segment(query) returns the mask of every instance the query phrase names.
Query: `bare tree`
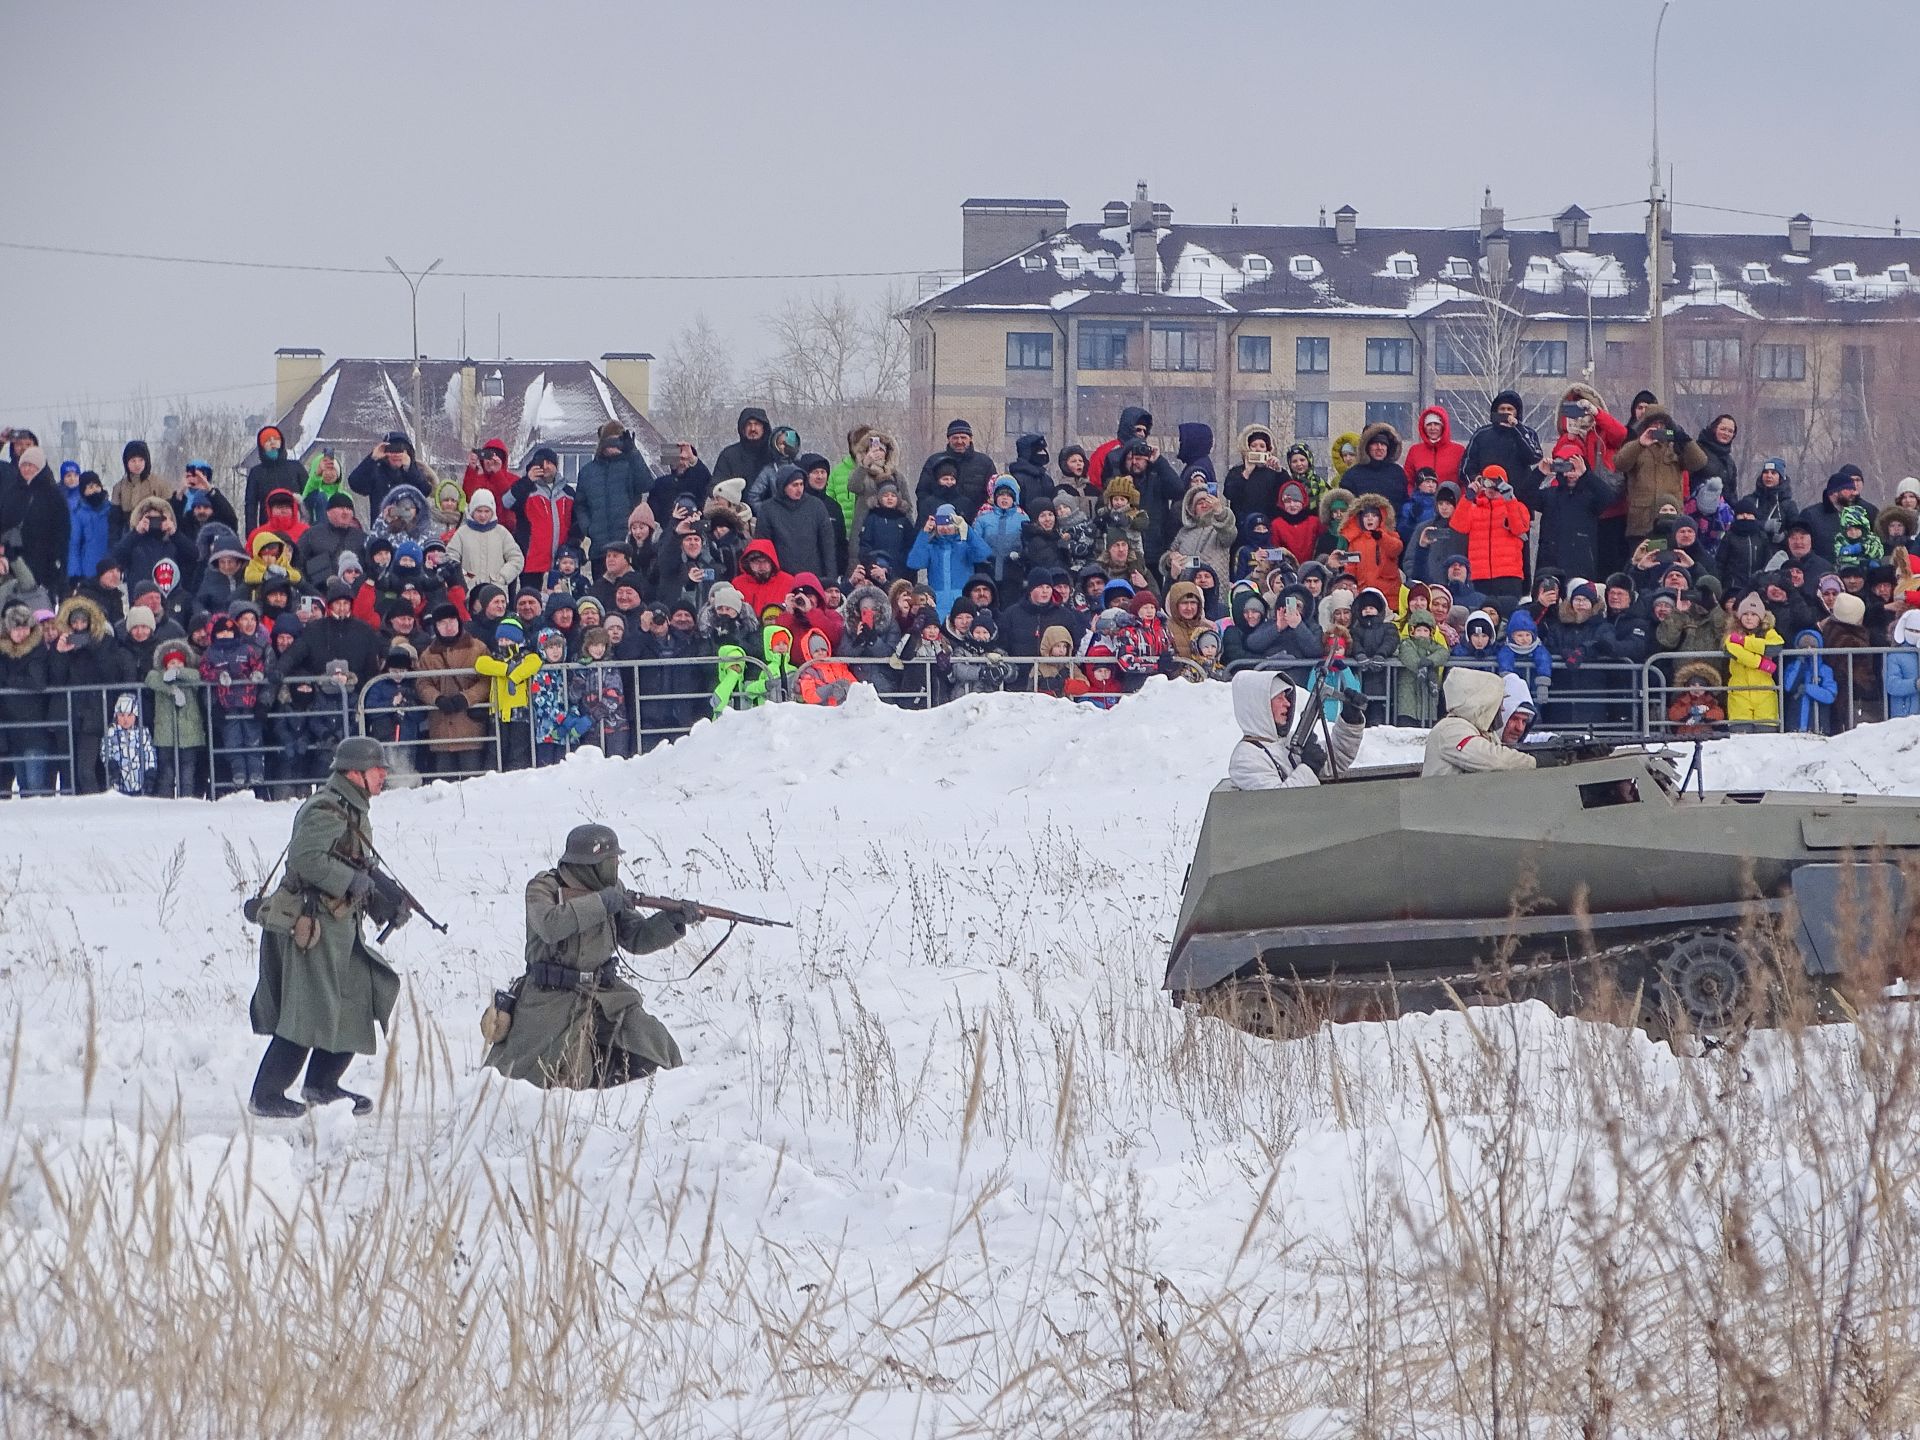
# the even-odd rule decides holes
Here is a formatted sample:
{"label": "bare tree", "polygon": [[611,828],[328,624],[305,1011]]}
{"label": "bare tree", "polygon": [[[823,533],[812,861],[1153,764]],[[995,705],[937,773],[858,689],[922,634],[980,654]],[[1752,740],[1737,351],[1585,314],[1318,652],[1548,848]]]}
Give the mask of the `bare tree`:
{"label": "bare tree", "polygon": [[903,301],[897,294],[886,294],[864,304],[838,289],[787,304],[767,320],[772,352],[756,377],[754,391],[764,397],[778,423],[793,424],[809,447],[834,456],[840,453],[846,435],[859,424],[872,425],[898,437],[907,417],[907,333],[895,316]]}
{"label": "bare tree", "polygon": [[1488,413],[1496,396],[1509,389],[1519,391],[1531,409],[1545,394],[1527,394],[1524,374],[1530,318],[1526,309],[1527,294],[1509,279],[1486,278],[1458,287],[1468,292],[1435,324],[1435,341],[1450,348],[1454,360],[1467,373],[1440,376],[1454,393],[1469,395],[1482,402],[1476,414]]}
{"label": "bare tree", "polygon": [[692,440],[704,456],[710,457],[733,438],[737,390],[732,355],[704,312],[690,325],[682,328],[665,347],[661,362],[661,373],[649,418],[668,440]]}

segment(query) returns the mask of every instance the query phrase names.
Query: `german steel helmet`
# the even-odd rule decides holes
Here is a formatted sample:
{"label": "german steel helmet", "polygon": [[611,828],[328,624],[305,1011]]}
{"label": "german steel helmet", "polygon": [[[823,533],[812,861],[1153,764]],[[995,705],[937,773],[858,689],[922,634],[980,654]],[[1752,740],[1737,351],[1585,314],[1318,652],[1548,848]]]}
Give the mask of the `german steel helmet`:
{"label": "german steel helmet", "polygon": [[610,827],[602,824],[592,823],[576,826],[568,833],[562,863],[596,864],[607,858],[616,858],[623,854],[616,832]]}

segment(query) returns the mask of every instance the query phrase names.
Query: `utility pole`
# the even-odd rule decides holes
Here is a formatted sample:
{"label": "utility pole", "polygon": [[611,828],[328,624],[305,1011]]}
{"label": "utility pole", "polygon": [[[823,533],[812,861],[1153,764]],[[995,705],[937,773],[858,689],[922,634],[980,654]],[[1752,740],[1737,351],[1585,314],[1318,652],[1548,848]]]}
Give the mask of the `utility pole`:
{"label": "utility pole", "polygon": [[[439,258],[416,276],[409,276],[391,256],[385,256],[387,263],[408,285],[410,291],[411,331],[411,424],[413,432],[412,439],[417,451],[422,444],[419,348],[417,317],[417,299],[419,286],[443,261]],[[416,453],[416,458],[425,459]]]}
{"label": "utility pole", "polygon": [[1666,355],[1664,341],[1664,292],[1666,277],[1664,245],[1664,198],[1661,184],[1658,123],[1659,80],[1658,75],[1660,40],[1666,14],[1673,0],[1663,0],[1657,22],[1653,45],[1651,118],[1652,130],[1648,222],[1648,314],[1651,352],[1650,388],[1663,405],[1673,398],[1666,393]]}

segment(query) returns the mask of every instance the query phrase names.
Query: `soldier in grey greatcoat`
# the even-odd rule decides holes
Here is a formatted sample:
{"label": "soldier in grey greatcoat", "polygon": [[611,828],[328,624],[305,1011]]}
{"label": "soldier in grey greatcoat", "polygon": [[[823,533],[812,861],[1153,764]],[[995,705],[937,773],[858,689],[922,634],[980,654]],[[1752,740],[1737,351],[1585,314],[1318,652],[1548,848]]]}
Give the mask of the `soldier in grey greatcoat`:
{"label": "soldier in grey greatcoat", "polygon": [[644,953],[670,947],[698,917],[697,911],[666,911],[645,917],[633,908],[619,875],[620,845],[612,828],[592,823],[571,830],[559,866],[537,874],[526,886],[526,973],[514,987],[517,993],[506,1034],[491,1045],[484,1062],[507,1076],[548,1088],[605,1088],[682,1064],[679,1048],[663,1024],[646,1010],[637,991],[617,975],[616,951]]}
{"label": "soldier in grey greatcoat", "polygon": [[[259,906],[256,918],[262,926],[258,983],[249,1008],[254,1033],[272,1037],[254,1082],[249,1108],[267,1118],[297,1118],[311,1105],[350,1100],[356,1115],[371,1111],[372,1100],[339,1086],[353,1055],[374,1053],[377,1027],[385,1028],[400,991],[397,973],[361,934],[361,917],[403,923],[409,912],[376,876],[368,805],[383,790],[388,768],[383,746],[368,737],[349,737],[336,747],[328,780],[298,809],[279,887]],[[307,1069],[300,1103],[285,1093],[303,1065]]]}

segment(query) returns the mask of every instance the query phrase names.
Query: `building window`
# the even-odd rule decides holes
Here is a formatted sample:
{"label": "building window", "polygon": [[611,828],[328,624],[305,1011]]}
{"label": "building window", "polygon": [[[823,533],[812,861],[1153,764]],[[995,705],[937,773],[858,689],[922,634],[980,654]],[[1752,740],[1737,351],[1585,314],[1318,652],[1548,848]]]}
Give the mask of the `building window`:
{"label": "building window", "polygon": [[1243,373],[1271,373],[1271,337],[1254,335],[1242,335],[1237,338],[1237,362],[1239,371]]}
{"label": "building window", "polygon": [[1077,274],[1081,269],[1081,261],[1079,257],[1074,255],[1058,255],[1055,260],[1055,264],[1058,271],[1063,274]]}
{"label": "building window", "polygon": [[1046,399],[1026,399],[1010,398],[1005,401],[1005,421],[1004,432],[1007,437],[1014,438],[1024,434],[1048,434],[1051,427],[1051,401]]}
{"label": "building window", "polygon": [[1694,339],[1691,343],[1691,377],[1698,379],[1730,378],[1738,374],[1740,367],[1740,341],[1736,338],[1718,339]]}
{"label": "building window", "polygon": [[1831,406],[1825,411],[1830,439],[1834,444],[1849,445],[1861,443],[1866,439],[1867,430],[1864,412],[1856,403],[1849,402]]}
{"label": "building window", "polygon": [[1522,342],[1522,372],[1529,376],[1562,377],[1567,374],[1567,343],[1563,341],[1539,341],[1527,340]]}
{"label": "building window", "polygon": [[1365,370],[1368,375],[1413,375],[1413,344],[1412,339],[1370,338],[1365,341]]}
{"label": "building window", "polygon": [[1324,374],[1330,372],[1330,337],[1315,337],[1303,336],[1296,339],[1296,374]]}
{"label": "building window", "polygon": [[1835,283],[1850,284],[1855,281],[1856,275],[1854,267],[1850,265],[1837,265],[1832,268],[1832,278]]}
{"label": "building window", "polygon": [[500,399],[504,397],[504,373],[497,368],[483,378],[481,389],[482,397],[488,399]]}
{"label": "building window", "polygon": [[1236,401],[1235,410],[1235,424],[1237,429],[1244,430],[1251,426],[1271,426],[1272,405],[1269,399],[1241,399]]}
{"label": "building window", "polygon": [[1411,434],[1413,421],[1413,405],[1408,402],[1370,402],[1365,406],[1365,423],[1370,426],[1379,423],[1391,425],[1403,438]]}
{"label": "building window", "polygon": [[1290,262],[1290,271],[1297,279],[1311,280],[1321,273],[1320,262],[1309,256],[1294,256]]}
{"label": "building window", "polygon": [[1417,266],[1414,259],[1406,257],[1396,257],[1392,263],[1393,274],[1397,277],[1414,277],[1417,273]]}
{"label": "building window", "polygon": [[1691,285],[1696,286],[1713,286],[1716,282],[1716,273],[1714,267],[1710,264],[1697,264],[1691,267]]}
{"label": "building window", "polygon": [[1758,411],[1755,438],[1763,446],[1785,450],[1797,447],[1806,440],[1806,412],[1799,408],[1763,408]]}
{"label": "building window", "polygon": [[1052,332],[1009,332],[1006,337],[1006,368],[1014,370],[1030,370],[1051,371],[1053,362],[1052,354],[1054,337]]}
{"label": "building window", "polygon": [[1295,439],[1325,441],[1329,435],[1330,415],[1329,403],[1324,401],[1297,401],[1294,408],[1295,420]]}
{"label": "building window", "polygon": [[927,334],[923,333],[916,338],[914,345],[914,369],[923,371],[928,368],[930,349],[930,343]]}
{"label": "building window", "polygon": [[1842,384],[1859,386],[1871,383],[1873,376],[1873,352],[1870,347],[1859,345],[1843,345],[1841,355],[1840,380]]}
{"label": "building window", "polygon": [[1447,278],[1458,280],[1471,280],[1477,277],[1473,262],[1463,258],[1455,257],[1449,259],[1446,266]]}
{"label": "building window", "polygon": [[1190,372],[1211,372],[1214,368],[1214,347],[1215,333],[1213,327],[1156,324],[1150,328],[1150,368],[1157,371]]}
{"label": "building window", "polygon": [[1459,340],[1442,335],[1435,337],[1432,351],[1435,374],[1445,376],[1466,376],[1476,373],[1467,349]]}
{"label": "building window", "polygon": [[1765,284],[1771,279],[1768,266],[1764,264],[1749,264],[1743,268],[1743,277],[1748,284]]}
{"label": "building window", "polygon": [[1806,377],[1806,353],[1803,345],[1764,344],[1756,348],[1756,376],[1762,380],[1803,381]]}
{"label": "building window", "polygon": [[1128,324],[1103,322],[1084,322],[1078,330],[1078,367],[1083,370],[1123,370],[1133,368],[1130,359],[1130,341],[1136,327]]}

